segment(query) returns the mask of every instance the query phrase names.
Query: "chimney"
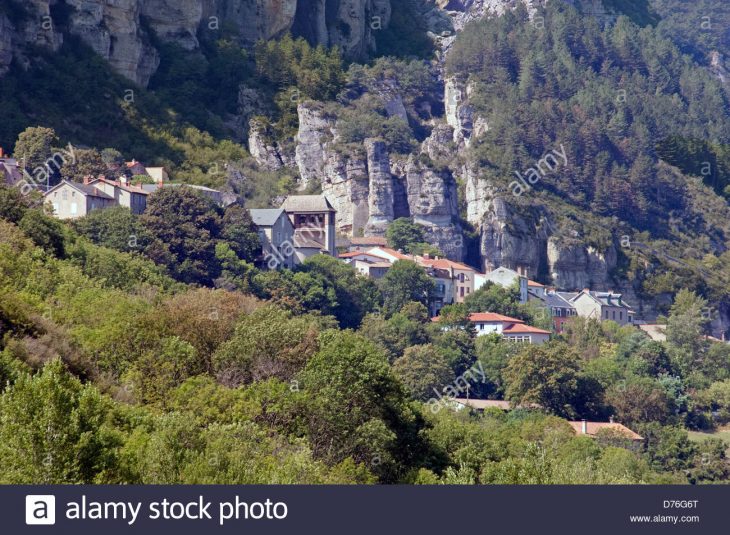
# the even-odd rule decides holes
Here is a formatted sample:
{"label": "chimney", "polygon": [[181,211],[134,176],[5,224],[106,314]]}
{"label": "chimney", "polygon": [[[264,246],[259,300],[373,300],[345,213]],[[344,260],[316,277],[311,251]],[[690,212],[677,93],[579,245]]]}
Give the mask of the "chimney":
{"label": "chimney", "polygon": [[0,148],[0,158],[3,158],[4,156],[3,148],[1,146]]}
{"label": "chimney", "polygon": [[586,421],[584,418],[581,422],[581,428],[582,434],[587,435],[588,433],[587,419]]}
{"label": "chimney", "polygon": [[90,182],[90,178],[92,178],[88,175],[85,175],[83,179],[83,183],[84,185],[88,185]]}

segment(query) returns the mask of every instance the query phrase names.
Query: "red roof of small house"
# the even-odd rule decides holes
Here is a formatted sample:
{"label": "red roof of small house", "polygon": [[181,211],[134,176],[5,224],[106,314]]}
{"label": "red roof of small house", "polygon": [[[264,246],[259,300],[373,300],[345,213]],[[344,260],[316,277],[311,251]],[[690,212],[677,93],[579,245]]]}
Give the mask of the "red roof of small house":
{"label": "red roof of small house", "polygon": [[432,267],[438,269],[443,269],[445,270],[452,269],[476,272],[475,269],[467,265],[447,259],[438,258],[440,259],[419,257],[418,260],[419,263],[425,266]]}
{"label": "red roof of small house", "polygon": [[528,279],[528,287],[536,287],[540,288],[541,287],[546,287],[542,284]]}
{"label": "red roof of small house", "polygon": [[[609,430],[624,435],[629,439],[636,441],[643,440],[643,437],[621,424],[613,422],[585,422],[586,428],[586,435],[596,437],[601,430]],[[583,435],[583,428],[584,422],[580,421],[570,421],[569,423],[577,435]]]}
{"label": "red roof of small house", "polygon": [[[495,313],[487,312],[481,313],[473,313],[469,314],[469,321],[476,323],[484,322],[505,323],[511,323],[520,324],[525,323],[521,320]],[[437,322],[441,320],[439,316],[432,318],[432,321]]]}
{"label": "red roof of small house", "polygon": [[524,321],[514,318],[495,313],[487,312],[483,313],[473,313],[469,315],[470,321],[475,322],[496,322],[513,323],[517,323],[521,324],[525,322]]}
{"label": "red roof of small house", "polygon": [[541,334],[550,335],[552,332],[526,325],[522,322],[513,324],[503,329],[503,333],[510,334]]}

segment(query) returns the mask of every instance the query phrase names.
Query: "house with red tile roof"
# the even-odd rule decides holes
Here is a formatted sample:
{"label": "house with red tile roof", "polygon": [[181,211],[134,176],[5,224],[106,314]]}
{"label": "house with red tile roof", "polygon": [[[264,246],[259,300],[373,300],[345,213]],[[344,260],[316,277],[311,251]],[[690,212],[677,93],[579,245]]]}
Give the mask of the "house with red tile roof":
{"label": "house with red tile roof", "polygon": [[[469,320],[474,326],[477,336],[482,336],[492,334],[500,334],[504,340],[517,343],[525,343],[539,345],[549,341],[552,332],[527,325],[524,321],[514,318],[495,313],[487,312],[482,313],[473,313],[469,315]],[[438,323],[439,316],[431,320]]]}

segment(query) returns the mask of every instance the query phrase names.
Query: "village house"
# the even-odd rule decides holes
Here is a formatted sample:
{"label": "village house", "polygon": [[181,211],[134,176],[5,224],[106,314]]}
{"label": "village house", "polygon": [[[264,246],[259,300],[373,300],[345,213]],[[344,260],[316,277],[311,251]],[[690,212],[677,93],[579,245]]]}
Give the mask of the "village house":
{"label": "village house", "polygon": [[387,247],[387,239],[383,237],[376,237],[354,237],[349,240],[348,251],[350,252],[367,250],[374,247]]}
{"label": "village house", "polygon": [[[508,289],[513,287],[519,284],[520,296],[520,303],[527,303],[529,298],[528,289],[529,289],[527,277],[516,271],[505,267],[499,267],[479,278],[481,283],[483,281],[482,285],[489,281]],[[482,286],[481,285],[475,289],[477,290]]]}
{"label": "village house", "polygon": [[[486,312],[484,313],[473,313],[469,315],[469,320],[474,326],[477,336],[482,336],[492,334],[497,334],[501,335],[503,339],[510,342],[540,345],[550,340],[551,332],[541,329],[526,325],[524,321],[495,313]],[[436,317],[431,320],[436,322],[440,321],[440,317]]]}
{"label": "village house", "polygon": [[53,206],[53,214],[56,218],[64,220],[83,217],[96,210],[117,206],[117,202],[114,197],[106,193],[97,187],[89,184],[81,184],[64,180],[44,194],[44,200]]}
{"label": "village house", "polygon": [[585,289],[581,292],[577,293],[570,293],[560,292],[560,296],[569,301],[575,308],[578,316],[589,318],[594,318],[600,321],[613,321],[621,325],[634,324],[634,318],[635,314],[632,308],[623,300],[622,295],[612,292],[599,292]]}
{"label": "village house", "polygon": [[545,293],[545,302],[546,306],[550,312],[552,318],[554,331],[557,333],[564,333],[566,322],[571,318],[577,316],[577,311],[573,304],[562,297],[558,292],[552,290]]}
{"label": "village house", "polygon": [[115,199],[117,205],[129,208],[133,214],[140,215],[146,210],[147,200],[149,193],[140,187],[130,185],[125,177],[117,181],[111,181],[104,178],[100,178],[91,181],[85,180],[85,184],[95,187],[106,194]]}
{"label": "village house", "polygon": [[444,272],[448,275],[441,278],[447,278],[452,281],[453,289],[453,302],[458,303],[463,303],[466,297],[475,291],[476,270],[465,264],[438,257],[432,258],[427,254],[422,257],[417,257],[417,263],[425,267]]}
{"label": "village house", "polygon": [[262,254],[260,259],[256,262],[258,266],[272,270],[282,268],[293,269],[296,258],[293,248],[294,236],[294,228],[284,209],[278,209],[250,209],[249,212],[254,224],[257,228],[262,247]]}
{"label": "village house", "polygon": [[294,244],[299,262],[303,262],[308,257],[323,253],[337,258],[336,241],[336,211],[329,202],[324,195],[300,195],[287,197],[282,206],[295,229]]}

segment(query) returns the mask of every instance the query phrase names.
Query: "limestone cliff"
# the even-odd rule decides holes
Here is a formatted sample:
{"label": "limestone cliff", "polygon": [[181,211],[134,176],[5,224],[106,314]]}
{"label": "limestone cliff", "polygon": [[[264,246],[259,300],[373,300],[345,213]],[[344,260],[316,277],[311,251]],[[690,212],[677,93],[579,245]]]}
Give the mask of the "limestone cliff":
{"label": "limestone cliff", "polygon": [[277,38],[290,31],[307,38],[313,43],[341,47],[347,57],[360,59],[375,48],[374,32],[388,26],[391,14],[390,0],[260,0],[67,0],[62,7],[68,16],[60,16],[52,10],[61,4],[55,0],[30,0],[22,3],[25,16],[18,17],[14,25],[6,15],[0,15],[0,75],[6,71],[14,57],[23,62],[26,48],[38,45],[56,49],[62,44],[64,31],[79,36],[121,74],[141,86],[146,86],[159,65],[159,53],[151,44],[153,36],[148,34],[148,27],[162,42],[174,42],[189,51],[199,48],[198,35],[201,31],[213,32],[226,25],[235,27],[243,45],[251,45],[260,39]]}

